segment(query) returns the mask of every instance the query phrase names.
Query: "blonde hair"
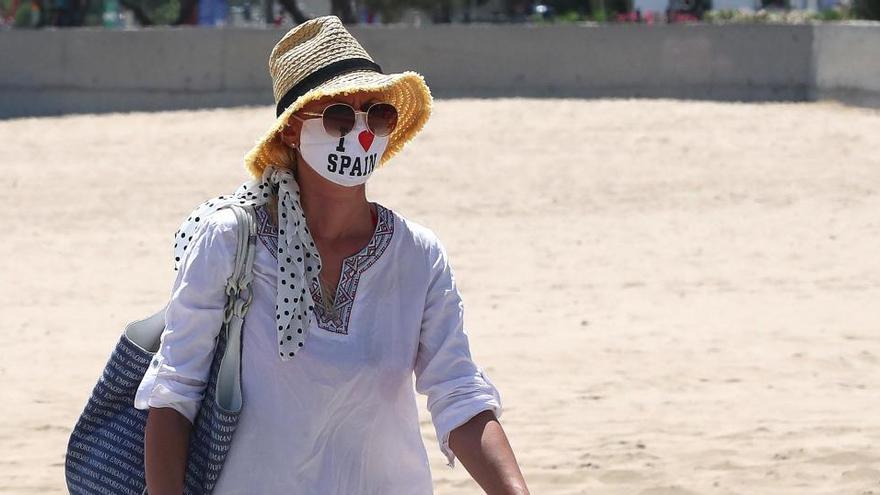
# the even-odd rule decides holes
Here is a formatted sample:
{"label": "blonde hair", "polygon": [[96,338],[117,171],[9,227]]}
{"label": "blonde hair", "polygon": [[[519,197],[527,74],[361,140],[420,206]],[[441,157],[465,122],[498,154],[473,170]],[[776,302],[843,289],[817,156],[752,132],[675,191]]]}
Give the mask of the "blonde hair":
{"label": "blonde hair", "polygon": [[[276,134],[275,138],[268,142],[264,148],[266,155],[275,167],[289,169],[298,180],[298,158],[295,150],[282,141],[279,130]],[[278,226],[277,209],[278,211],[277,196],[273,190],[268,202],[268,210],[273,223],[276,227]]]}

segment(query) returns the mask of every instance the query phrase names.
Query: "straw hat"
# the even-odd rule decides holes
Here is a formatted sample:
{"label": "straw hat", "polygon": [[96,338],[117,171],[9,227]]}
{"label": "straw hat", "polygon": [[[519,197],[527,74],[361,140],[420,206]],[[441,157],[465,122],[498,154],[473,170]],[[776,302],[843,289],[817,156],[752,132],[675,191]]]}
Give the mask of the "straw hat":
{"label": "straw hat", "polygon": [[269,57],[269,71],[272,78],[277,118],[269,129],[244,157],[245,166],[254,177],[259,178],[267,165],[272,164],[273,151],[285,146],[280,140],[280,133],[291,115],[309,102],[325,96],[345,95],[362,91],[379,91],[383,101],[392,103],[398,110],[398,123],[389,137],[388,145],[376,168],[381,167],[421,130],[430,115],[433,99],[422,75],[412,71],[385,74],[359,43],[346,29],[338,17],[330,15],[311,19],[291,29],[275,45]]}

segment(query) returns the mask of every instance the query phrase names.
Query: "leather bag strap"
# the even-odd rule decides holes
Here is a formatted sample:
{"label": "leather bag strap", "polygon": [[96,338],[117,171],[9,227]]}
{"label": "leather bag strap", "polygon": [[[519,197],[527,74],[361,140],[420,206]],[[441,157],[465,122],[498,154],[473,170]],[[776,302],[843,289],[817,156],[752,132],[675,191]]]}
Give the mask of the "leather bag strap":
{"label": "leather bag strap", "polygon": [[256,218],[254,208],[250,206],[228,205],[235,212],[238,229],[238,246],[233,273],[228,280],[226,292],[228,297],[222,331],[226,332],[226,347],[219,369],[215,397],[218,406],[227,411],[233,412],[240,411],[242,403],[241,384],[241,356],[242,328],[245,315],[253,299],[253,293],[250,287],[253,277],[253,265],[256,243]]}

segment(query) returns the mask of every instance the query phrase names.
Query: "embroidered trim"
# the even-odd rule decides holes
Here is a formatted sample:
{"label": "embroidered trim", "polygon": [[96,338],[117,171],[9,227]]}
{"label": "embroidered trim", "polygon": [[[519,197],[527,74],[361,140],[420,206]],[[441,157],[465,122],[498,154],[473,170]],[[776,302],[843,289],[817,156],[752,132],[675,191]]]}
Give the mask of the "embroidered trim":
{"label": "embroidered trim", "polygon": [[[315,302],[314,311],[318,326],[325,330],[341,334],[348,334],[348,326],[355,297],[361,274],[376,262],[390,243],[394,228],[394,220],[392,211],[377,203],[378,219],[374,234],[369,243],[359,252],[344,259],[334,303],[335,315],[328,314],[324,308],[319,283],[316,281],[311,284],[310,291]],[[266,205],[262,205],[256,209],[258,220],[257,235],[277,260],[277,230],[270,220]]]}
{"label": "embroidered trim", "polygon": [[277,228],[270,222],[270,215],[265,204],[255,208],[257,219],[257,233],[258,237],[268,249],[275,259],[277,260]]}

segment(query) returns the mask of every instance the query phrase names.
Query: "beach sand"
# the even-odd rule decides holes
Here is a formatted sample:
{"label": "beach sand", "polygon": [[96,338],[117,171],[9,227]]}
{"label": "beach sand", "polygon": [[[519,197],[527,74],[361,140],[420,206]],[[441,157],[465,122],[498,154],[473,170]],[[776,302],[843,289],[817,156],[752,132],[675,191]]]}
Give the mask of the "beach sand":
{"label": "beach sand", "polygon": [[[500,389],[505,410],[501,418],[533,494],[849,494],[880,495],[880,112],[826,102],[753,104],[662,100],[437,99],[434,114],[423,132],[368,182],[368,197],[434,230],[446,246],[463,296],[472,354]],[[178,112],[85,115],[0,121],[2,143],[3,241],[0,245],[0,324],[2,421],[0,425],[0,493],[64,493],[64,454],[69,434],[124,325],[164,306],[173,280],[171,236],[192,208],[210,197],[233,192],[246,177],[240,158],[274,117],[267,106]],[[438,494],[481,493],[462,465],[448,469],[437,446],[423,396],[419,396],[423,431]]]}

